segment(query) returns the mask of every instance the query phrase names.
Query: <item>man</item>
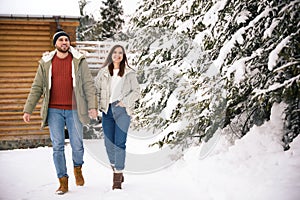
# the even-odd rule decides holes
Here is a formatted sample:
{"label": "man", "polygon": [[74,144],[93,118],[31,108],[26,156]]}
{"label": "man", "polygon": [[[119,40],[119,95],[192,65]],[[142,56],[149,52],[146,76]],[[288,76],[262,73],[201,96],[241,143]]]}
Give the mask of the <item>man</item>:
{"label": "man", "polygon": [[42,128],[48,125],[50,130],[50,136],[53,148],[53,158],[60,186],[56,191],[57,194],[63,194],[68,192],[68,178],[64,148],[64,141],[65,137],[64,132],[65,124],[68,130],[70,142],[72,149],[72,155],[76,185],[84,186],[84,179],[82,175],[83,156],[84,152],[83,143],[83,124],[88,124],[91,118],[97,118],[97,103],[94,84],[86,60],[83,55],[70,46],[70,38],[67,33],[60,29],[53,35],[53,45],[57,48],[43,57],[39,62],[39,66],[30,92],[25,105],[23,119],[26,123],[30,122],[30,117],[35,107],[41,96],[43,96],[43,102],[41,110],[42,122]]}

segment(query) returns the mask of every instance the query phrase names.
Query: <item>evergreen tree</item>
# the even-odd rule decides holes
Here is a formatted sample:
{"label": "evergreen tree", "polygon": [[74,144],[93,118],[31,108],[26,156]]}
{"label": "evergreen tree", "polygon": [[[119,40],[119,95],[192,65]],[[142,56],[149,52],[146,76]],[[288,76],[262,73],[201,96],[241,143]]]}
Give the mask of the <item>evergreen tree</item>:
{"label": "evergreen tree", "polygon": [[124,21],[122,18],[123,13],[123,9],[121,4],[121,0],[107,0],[102,2],[104,5],[104,7],[101,7],[100,13],[102,18],[102,23],[101,21],[102,27],[102,32],[101,30],[102,39],[111,38],[113,38],[113,36],[121,31]]}
{"label": "evergreen tree", "polygon": [[270,111],[274,103],[286,103],[284,131],[282,137],[284,149],[289,149],[289,144],[300,132],[299,98],[300,94],[299,47],[299,14],[300,2],[295,0],[273,1],[239,0],[235,1],[219,0],[189,0],[177,1],[147,0],[137,11],[131,22],[129,48],[140,52],[133,61],[139,68],[140,81],[143,85],[142,98],[139,103],[136,127],[147,127],[156,133],[156,129],[165,130],[163,137],[157,144],[162,145],[169,143],[187,145],[191,143],[206,141],[219,129],[226,129],[239,138],[244,136],[253,125],[261,125],[270,118]]}
{"label": "evergreen tree", "polygon": [[100,22],[100,21],[95,20],[93,16],[89,14],[85,13],[84,14],[84,9],[87,4],[86,0],[81,0],[79,1],[80,13],[81,17],[80,20],[80,24],[78,28],[77,29],[77,39],[80,41],[97,41],[101,39],[102,39],[102,26]]}

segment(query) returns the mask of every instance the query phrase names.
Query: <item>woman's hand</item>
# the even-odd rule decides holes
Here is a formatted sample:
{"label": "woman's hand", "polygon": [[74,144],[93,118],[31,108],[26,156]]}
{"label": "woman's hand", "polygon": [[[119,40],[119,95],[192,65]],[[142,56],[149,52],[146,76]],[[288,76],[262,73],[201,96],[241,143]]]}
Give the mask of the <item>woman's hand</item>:
{"label": "woman's hand", "polygon": [[119,101],[116,105],[116,106],[125,107],[125,105],[121,102],[123,101]]}

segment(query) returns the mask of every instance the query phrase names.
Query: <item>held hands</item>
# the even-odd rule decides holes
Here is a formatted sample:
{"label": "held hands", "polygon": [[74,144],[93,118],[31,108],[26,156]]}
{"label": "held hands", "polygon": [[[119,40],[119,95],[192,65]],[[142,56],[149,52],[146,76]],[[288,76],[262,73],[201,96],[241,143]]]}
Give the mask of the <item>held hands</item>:
{"label": "held hands", "polygon": [[90,109],[88,112],[90,118],[95,119],[97,119],[98,113],[96,109]]}

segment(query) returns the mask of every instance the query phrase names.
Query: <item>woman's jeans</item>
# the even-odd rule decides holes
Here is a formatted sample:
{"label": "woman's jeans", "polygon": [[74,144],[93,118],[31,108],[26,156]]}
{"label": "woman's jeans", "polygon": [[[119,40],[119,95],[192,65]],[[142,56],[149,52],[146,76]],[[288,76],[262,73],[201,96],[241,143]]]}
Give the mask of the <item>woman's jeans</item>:
{"label": "woman's jeans", "polygon": [[67,126],[70,142],[72,149],[72,153],[73,165],[74,167],[83,165],[83,156],[84,152],[83,143],[83,128],[82,124],[79,120],[77,110],[65,110],[59,109],[49,108],[48,113],[48,123],[50,131],[50,135],[53,147],[53,157],[58,179],[64,176],[68,177],[64,150],[65,140],[65,125]]}
{"label": "woman's jeans", "polygon": [[130,117],[127,113],[125,108],[120,106],[116,106],[117,102],[109,104],[109,108],[107,114],[102,111],[102,124],[104,135],[105,145],[109,160],[111,165],[114,165],[116,170],[123,170],[125,166],[126,145],[127,135],[128,130],[130,123]]}

